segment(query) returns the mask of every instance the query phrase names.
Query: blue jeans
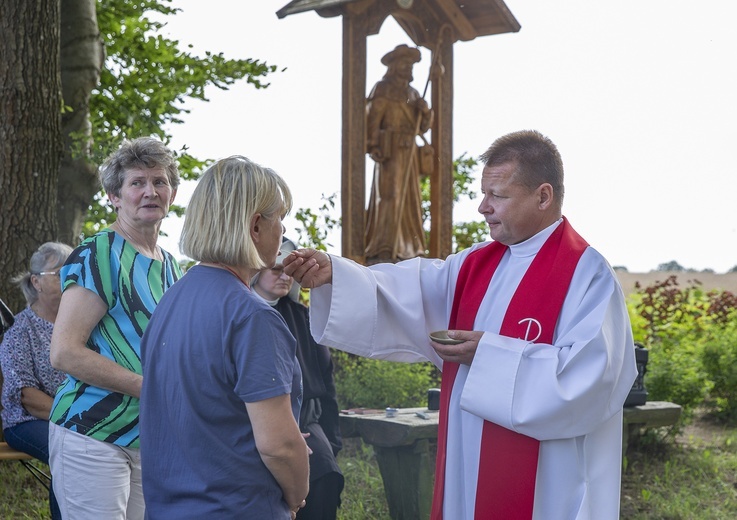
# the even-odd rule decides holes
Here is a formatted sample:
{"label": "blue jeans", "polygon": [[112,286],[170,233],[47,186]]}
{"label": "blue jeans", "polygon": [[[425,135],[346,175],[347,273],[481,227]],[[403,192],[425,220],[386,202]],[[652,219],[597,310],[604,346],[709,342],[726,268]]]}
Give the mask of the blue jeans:
{"label": "blue jeans", "polygon": [[[48,437],[49,425],[48,421],[42,420],[31,420],[3,430],[4,437],[9,446],[18,451],[21,451],[34,457],[46,464],[49,463]],[[61,515],[57,501],[53,491],[53,487],[50,487],[49,500],[50,511],[52,520],[61,520]]]}

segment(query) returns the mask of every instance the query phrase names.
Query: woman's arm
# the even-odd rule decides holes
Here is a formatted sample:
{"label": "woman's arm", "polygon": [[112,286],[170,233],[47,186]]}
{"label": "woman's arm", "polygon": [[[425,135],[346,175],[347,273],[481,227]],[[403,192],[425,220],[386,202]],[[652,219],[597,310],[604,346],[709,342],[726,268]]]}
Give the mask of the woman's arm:
{"label": "woman's arm", "polygon": [[30,414],[39,419],[45,420],[49,420],[50,413],[53,402],[53,398],[49,396],[39,389],[31,387],[23,387],[21,390],[21,404],[28,412]]}
{"label": "woman's arm", "polygon": [[302,507],[309,489],[309,465],[307,445],[292,414],[289,393],[261,401],[246,403],[247,411],[253,427],[256,446],[262,460],[279,484],[283,492],[284,499],[293,513]]}
{"label": "woman's arm", "polygon": [[50,351],[51,364],[55,368],[91,385],[139,398],[143,377],[123,367],[111,360],[87,348],[86,344],[92,331],[108,310],[106,303],[96,294],[78,285],[70,285],[63,293],[51,340]]}

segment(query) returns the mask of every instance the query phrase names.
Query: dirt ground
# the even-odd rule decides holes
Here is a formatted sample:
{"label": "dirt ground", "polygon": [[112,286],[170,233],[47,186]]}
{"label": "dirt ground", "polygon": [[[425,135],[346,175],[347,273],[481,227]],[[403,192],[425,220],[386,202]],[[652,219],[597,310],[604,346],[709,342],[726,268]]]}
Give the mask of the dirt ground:
{"label": "dirt ground", "polygon": [[735,430],[734,426],[726,426],[725,424],[706,414],[697,412],[690,424],[684,427],[683,431],[676,437],[676,441],[680,444],[687,444],[699,446],[713,446],[722,444]]}

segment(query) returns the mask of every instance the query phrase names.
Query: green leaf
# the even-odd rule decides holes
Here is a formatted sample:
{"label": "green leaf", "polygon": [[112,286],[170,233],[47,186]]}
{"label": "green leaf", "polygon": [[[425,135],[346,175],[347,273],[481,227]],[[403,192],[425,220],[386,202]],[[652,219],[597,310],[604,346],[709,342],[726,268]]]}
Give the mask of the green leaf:
{"label": "green leaf", "polygon": [[[154,135],[168,143],[172,137],[164,130],[170,125],[183,123],[182,115],[188,113],[184,103],[191,99],[207,101],[206,90],[210,85],[225,91],[237,81],[244,80],[258,89],[268,88],[267,76],[277,71],[277,67],[255,59],[228,59],[221,53],[206,51],[204,58],[191,53],[191,45],[182,45],[179,41],[166,38],[160,34],[167,17],[176,15],[180,10],[172,7],[172,0],[99,0],[97,6],[99,29],[105,45],[105,62],[98,88],[93,91],[90,101],[93,146],[91,160],[99,165],[125,139]],[[211,160],[195,158],[182,149],[178,154],[181,178],[194,181]],[[101,192],[90,207],[83,235],[105,226],[110,220],[110,214],[98,204],[104,196]]]}

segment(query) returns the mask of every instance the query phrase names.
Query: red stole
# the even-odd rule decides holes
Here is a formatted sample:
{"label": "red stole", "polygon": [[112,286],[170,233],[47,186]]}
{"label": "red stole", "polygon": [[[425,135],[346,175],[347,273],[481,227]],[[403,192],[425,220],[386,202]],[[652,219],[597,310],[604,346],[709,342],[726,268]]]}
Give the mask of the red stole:
{"label": "red stole", "polygon": [[[576,266],[588,244],[578,235],[564,218],[538,252],[519,284],[508,306],[500,331],[501,335],[516,338],[529,338],[534,342],[552,344],[555,327]],[[482,435],[475,509],[475,518],[481,520],[528,520],[532,518],[539,447],[539,441],[512,431],[485,420]],[[493,242],[487,246],[470,253],[459,272],[449,324],[449,330],[474,330],[475,318],[493,275],[507,249],[503,244]],[[442,520],[447,447],[448,415],[450,396],[459,365],[455,363],[443,362],[437,456],[431,520]],[[539,330],[528,318],[533,318],[539,322]]]}

